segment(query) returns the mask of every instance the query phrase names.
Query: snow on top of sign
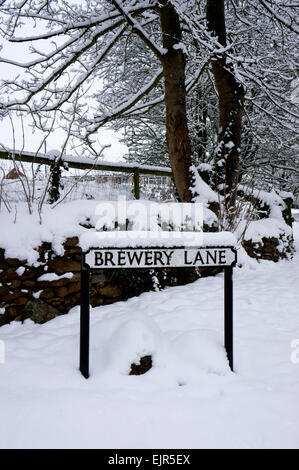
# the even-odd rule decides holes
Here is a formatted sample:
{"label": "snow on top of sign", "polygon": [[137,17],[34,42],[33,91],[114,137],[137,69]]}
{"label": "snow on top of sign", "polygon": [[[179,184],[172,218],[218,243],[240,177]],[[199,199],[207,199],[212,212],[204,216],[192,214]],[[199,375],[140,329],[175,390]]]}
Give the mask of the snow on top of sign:
{"label": "snow on top of sign", "polygon": [[199,232],[185,232],[141,231],[124,231],[102,232],[90,231],[80,235],[80,245],[85,252],[90,248],[121,247],[128,247],[132,248],[143,247],[166,247],[183,246],[190,247],[194,246],[197,247],[236,246],[236,239],[232,233],[228,232],[213,232],[209,233]]}

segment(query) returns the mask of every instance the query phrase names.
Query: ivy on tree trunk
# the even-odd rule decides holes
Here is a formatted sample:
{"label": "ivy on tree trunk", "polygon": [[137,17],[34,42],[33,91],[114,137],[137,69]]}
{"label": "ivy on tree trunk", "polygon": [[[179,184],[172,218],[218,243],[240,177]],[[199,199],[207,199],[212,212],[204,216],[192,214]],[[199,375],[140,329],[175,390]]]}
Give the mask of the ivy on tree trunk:
{"label": "ivy on tree trunk", "polygon": [[228,62],[225,52],[221,47],[225,48],[227,44],[225,21],[224,0],[207,0],[207,23],[209,32],[216,38],[220,46],[218,52],[216,47],[214,58],[212,60],[212,68],[216,87],[218,94],[219,122],[218,143],[216,153],[216,166],[217,184],[225,198],[224,201],[228,216],[232,213],[235,205],[236,193],[236,189],[239,178],[240,146],[241,142],[242,124],[243,106],[245,91],[244,87],[237,79],[234,70],[233,65]]}
{"label": "ivy on tree trunk", "polygon": [[52,204],[58,200],[60,196],[60,189],[63,189],[63,186],[61,184],[61,174],[62,172],[61,167],[61,163],[56,161],[55,161],[51,164],[50,169],[51,175],[50,177],[48,193],[49,195],[49,203]]}
{"label": "ivy on tree trunk", "polygon": [[186,61],[182,47],[181,49],[182,32],[179,17],[171,2],[164,0],[160,2],[160,7],[159,11],[163,46],[165,50],[162,61],[165,90],[166,122],[166,134],[170,161],[173,172],[175,184],[178,192],[179,197],[182,202],[190,202],[192,199],[190,188],[192,184],[192,175],[190,171],[191,163],[191,151],[189,135],[187,123],[186,102],[185,71]]}

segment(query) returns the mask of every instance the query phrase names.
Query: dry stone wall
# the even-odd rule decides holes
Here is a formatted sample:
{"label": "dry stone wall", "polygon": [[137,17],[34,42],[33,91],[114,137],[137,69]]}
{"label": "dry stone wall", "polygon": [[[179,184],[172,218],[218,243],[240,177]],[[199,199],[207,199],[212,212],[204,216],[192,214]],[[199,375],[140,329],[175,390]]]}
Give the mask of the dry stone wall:
{"label": "dry stone wall", "polygon": [[[23,320],[29,318],[38,323],[42,323],[51,319],[58,315],[67,313],[70,309],[80,303],[80,286],[81,252],[77,237],[67,239],[64,245],[64,256],[56,256],[51,249],[51,245],[44,243],[39,249],[39,255],[38,266],[28,266],[26,261],[12,258],[5,258],[5,251],[0,248],[0,326],[14,320]],[[126,300],[131,297],[156,288],[168,285],[179,285],[194,281],[200,274],[192,268],[178,269],[157,270],[154,276],[152,271],[139,269],[125,270],[97,270],[91,273],[90,299],[92,307],[110,304],[116,301]]]}
{"label": "dry stone wall", "polygon": [[261,241],[257,242],[250,240],[245,240],[241,243],[249,256],[256,259],[261,259],[268,260],[276,262],[281,259],[285,259],[292,255],[294,250],[293,243],[293,237],[281,236],[280,238],[272,237],[267,238],[263,237]]}

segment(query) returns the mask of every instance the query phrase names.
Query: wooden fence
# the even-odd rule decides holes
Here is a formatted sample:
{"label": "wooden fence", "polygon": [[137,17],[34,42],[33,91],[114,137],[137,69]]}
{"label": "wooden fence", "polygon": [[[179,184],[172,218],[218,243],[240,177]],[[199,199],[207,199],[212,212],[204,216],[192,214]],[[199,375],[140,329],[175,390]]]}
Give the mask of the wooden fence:
{"label": "wooden fence", "polygon": [[[133,174],[133,184],[134,182],[133,192],[136,199],[140,199],[140,175],[166,176],[171,177],[173,172],[170,168],[153,166],[141,165],[126,163],[115,163],[103,161],[99,162],[95,162],[91,159],[85,158],[78,158],[71,156],[64,156],[59,162],[60,165],[66,164],[71,168],[85,170],[105,171],[118,172]],[[0,159],[30,163],[48,165],[52,165],[55,160],[55,156],[51,156],[39,153],[23,152],[0,151]]]}

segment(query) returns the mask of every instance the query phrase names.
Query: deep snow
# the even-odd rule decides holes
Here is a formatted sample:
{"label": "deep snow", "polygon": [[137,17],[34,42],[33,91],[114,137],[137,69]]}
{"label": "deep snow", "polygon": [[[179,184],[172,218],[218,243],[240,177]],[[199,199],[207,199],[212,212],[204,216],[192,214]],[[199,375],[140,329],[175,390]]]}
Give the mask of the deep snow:
{"label": "deep snow", "polygon": [[[299,274],[297,253],[293,261],[265,262],[235,269],[234,279],[235,339],[235,374],[229,371],[222,344],[223,330],[223,275],[201,279],[192,284],[144,294],[128,301],[91,309],[91,377],[86,381],[78,371],[79,310],[75,308],[67,315],[59,317],[43,325],[37,325],[28,320],[23,324],[17,322],[1,327],[0,337],[5,347],[5,362],[0,364],[0,448],[93,448],[299,448],[299,352],[293,348],[299,338]],[[153,353],[155,367],[143,376],[127,376],[129,365],[139,354]],[[299,251],[299,222],[294,227]]]}

